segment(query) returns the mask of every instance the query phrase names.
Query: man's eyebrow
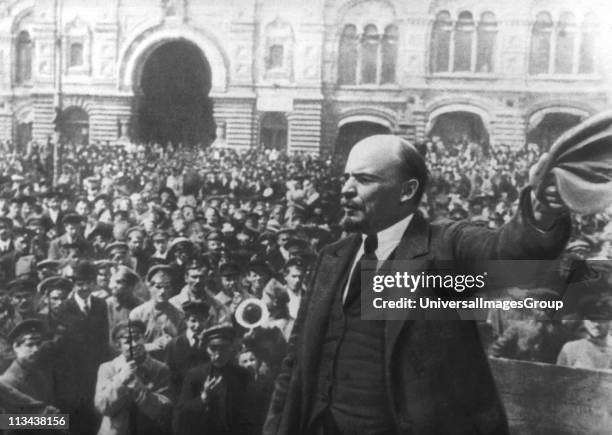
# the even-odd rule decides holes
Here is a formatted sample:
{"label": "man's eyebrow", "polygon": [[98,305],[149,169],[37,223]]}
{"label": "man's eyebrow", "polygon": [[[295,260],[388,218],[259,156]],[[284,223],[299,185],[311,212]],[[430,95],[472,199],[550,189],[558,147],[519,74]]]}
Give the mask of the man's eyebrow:
{"label": "man's eyebrow", "polygon": [[351,176],[356,177],[371,178],[378,179],[382,179],[386,178],[384,176],[369,172],[346,172],[342,175],[345,177]]}

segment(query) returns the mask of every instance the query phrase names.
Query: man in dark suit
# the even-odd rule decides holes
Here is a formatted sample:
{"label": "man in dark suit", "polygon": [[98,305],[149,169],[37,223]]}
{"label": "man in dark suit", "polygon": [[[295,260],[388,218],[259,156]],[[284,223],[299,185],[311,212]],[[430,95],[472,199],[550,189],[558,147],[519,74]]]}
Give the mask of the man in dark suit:
{"label": "man in dark suit", "polygon": [[232,361],[234,356],[232,346],[236,334],[232,324],[221,324],[208,329],[203,334],[203,339],[210,362],[198,366],[189,371],[185,378],[173,421],[174,433],[182,435],[195,435],[203,433],[218,435],[249,435],[253,433],[253,418],[247,393],[250,380],[248,371],[236,365]]}
{"label": "man in dark suit", "polygon": [[64,332],[61,340],[59,341],[55,373],[58,399],[61,409],[71,414],[71,430],[74,429],[75,433],[92,434],[96,432],[100,420],[93,406],[98,367],[111,357],[107,307],[104,300],[91,296],[91,293],[95,286],[97,269],[90,261],[78,260],[74,267],[74,286],[72,296],[65,301],[60,308],[58,317],[62,324]]}
{"label": "man in dark suit", "polygon": [[317,263],[311,287],[302,303],[290,342],[290,348],[277,382],[264,430],[265,434],[371,434],[504,434],[508,432],[507,423],[474,322],[453,320],[366,321],[361,319],[361,260],[411,260],[408,272],[414,275],[427,270],[439,260],[446,260],[469,266],[480,260],[554,258],[560,253],[570,234],[570,220],[552,182],[547,184],[542,204],[527,190],[523,192],[518,213],[509,223],[494,231],[460,222],[428,224],[417,209],[428,178],[425,162],[412,145],[396,136],[378,135],[367,138],[355,145],[347,161],[341,202],[345,213],[342,223],[345,230],[357,233],[324,248]]}

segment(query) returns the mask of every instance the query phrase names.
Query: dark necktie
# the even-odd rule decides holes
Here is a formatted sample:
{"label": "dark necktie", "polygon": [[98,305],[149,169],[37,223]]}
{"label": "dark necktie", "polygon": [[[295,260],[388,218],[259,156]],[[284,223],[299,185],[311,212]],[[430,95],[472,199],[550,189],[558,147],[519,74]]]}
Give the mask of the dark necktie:
{"label": "dark necktie", "polygon": [[364,251],[358,262],[356,263],[350,278],[348,290],[345,302],[345,306],[350,306],[361,293],[361,282],[362,262],[367,260],[376,261],[377,259],[375,252],[378,246],[377,236],[375,235],[368,235],[365,240],[364,245]]}

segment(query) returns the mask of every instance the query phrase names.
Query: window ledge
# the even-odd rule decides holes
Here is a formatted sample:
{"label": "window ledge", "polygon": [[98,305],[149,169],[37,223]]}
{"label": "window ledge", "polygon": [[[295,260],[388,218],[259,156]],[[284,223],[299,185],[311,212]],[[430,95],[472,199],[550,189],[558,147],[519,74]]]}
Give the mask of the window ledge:
{"label": "window ledge", "polygon": [[601,81],[603,78],[603,76],[599,74],[582,74],[576,73],[578,74],[528,74],[527,76],[529,80],[538,81],[556,80],[557,81]]}
{"label": "window ledge", "polygon": [[437,78],[446,79],[495,79],[499,76],[495,73],[483,73],[461,72],[455,72],[457,73],[449,72],[443,73],[430,73],[428,77],[433,79]]}
{"label": "window ledge", "polygon": [[395,83],[391,84],[379,84],[381,85],[373,84],[351,85],[338,85],[338,90],[399,90],[403,88],[398,84]]}

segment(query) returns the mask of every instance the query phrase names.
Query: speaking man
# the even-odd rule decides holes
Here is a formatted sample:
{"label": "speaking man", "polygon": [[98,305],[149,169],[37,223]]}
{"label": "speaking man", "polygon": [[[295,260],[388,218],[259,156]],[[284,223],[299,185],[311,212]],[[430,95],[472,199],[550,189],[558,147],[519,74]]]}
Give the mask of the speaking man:
{"label": "speaking man", "polygon": [[360,260],[413,260],[411,273],[418,274],[439,259],[468,265],[482,259],[552,259],[561,252],[570,234],[570,221],[552,180],[545,186],[542,204],[528,188],[522,192],[519,210],[512,220],[497,230],[490,230],[460,222],[428,224],[417,209],[428,179],[424,160],[412,145],[395,135],[375,135],[362,140],[353,147],[347,160],[341,198],[344,215],[342,223],[345,230],[356,233],[324,248],[320,255],[310,289],[302,302],[290,342],[290,349],[278,378],[264,430],[265,434],[463,434],[503,434],[508,432],[507,423],[474,322],[450,320],[365,321],[361,319],[360,280]]}

